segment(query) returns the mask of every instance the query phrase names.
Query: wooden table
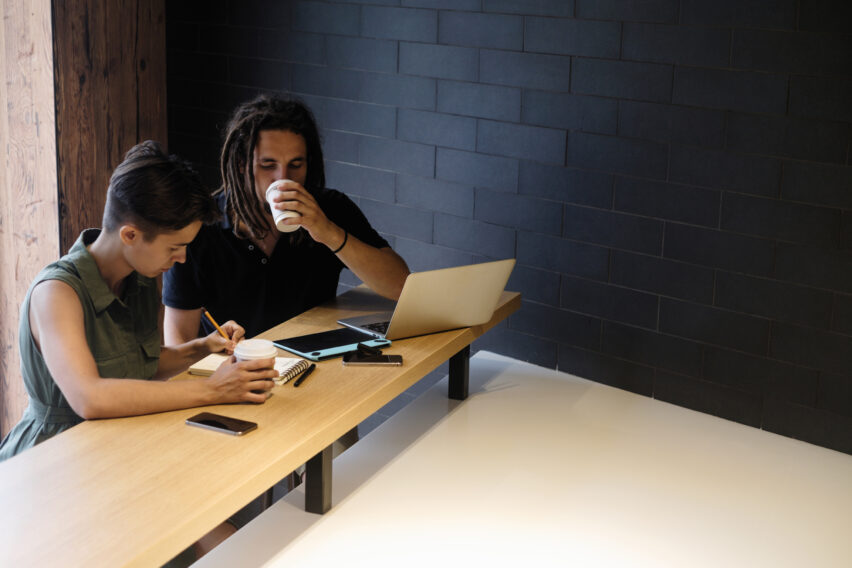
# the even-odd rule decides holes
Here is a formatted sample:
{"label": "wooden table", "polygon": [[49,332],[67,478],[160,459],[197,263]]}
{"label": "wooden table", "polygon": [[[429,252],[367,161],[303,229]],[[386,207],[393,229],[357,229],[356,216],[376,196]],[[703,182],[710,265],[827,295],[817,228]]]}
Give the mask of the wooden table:
{"label": "wooden table", "polygon": [[[504,291],[492,320],[484,325],[396,341],[385,352],[402,354],[406,363],[401,367],[343,368],[338,358],[319,363],[311,378],[297,389],[290,384],[274,388],[274,395],[263,405],[238,404],[207,407],[209,411],[257,422],[259,429],[241,438],[185,426],[184,419],[198,412],[197,408],[135,417],[84,422],[0,465],[0,566],[157,566],[164,563],[303,463],[309,463],[307,492],[312,493],[308,507],[321,512],[330,505],[330,444],[447,360],[451,359],[451,397],[466,397],[469,344],[520,307],[520,294]],[[337,319],[388,308],[388,302],[360,287],[260,335],[267,338],[283,338],[335,328]]]}

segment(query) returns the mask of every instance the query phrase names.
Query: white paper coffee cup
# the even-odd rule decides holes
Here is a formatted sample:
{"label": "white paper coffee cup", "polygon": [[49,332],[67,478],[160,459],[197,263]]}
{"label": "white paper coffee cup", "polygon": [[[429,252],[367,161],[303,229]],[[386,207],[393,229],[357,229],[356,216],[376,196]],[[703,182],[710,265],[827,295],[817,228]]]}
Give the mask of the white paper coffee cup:
{"label": "white paper coffee cup", "polygon": [[245,361],[261,359],[267,359],[276,357],[278,352],[277,349],[270,340],[262,339],[249,339],[238,342],[234,350],[234,355],[237,361]]}
{"label": "white paper coffee cup", "polygon": [[274,221],[276,226],[280,232],[292,232],[298,229],[301,225],[292,225],[284,224],[283,219],[302,216],[297,212],[288,210],[280,210],[276,208],[273,199],[279,191],[279,187],[289,180],[278,180],[269,185],[266,191],[266,197],[273,215]]}

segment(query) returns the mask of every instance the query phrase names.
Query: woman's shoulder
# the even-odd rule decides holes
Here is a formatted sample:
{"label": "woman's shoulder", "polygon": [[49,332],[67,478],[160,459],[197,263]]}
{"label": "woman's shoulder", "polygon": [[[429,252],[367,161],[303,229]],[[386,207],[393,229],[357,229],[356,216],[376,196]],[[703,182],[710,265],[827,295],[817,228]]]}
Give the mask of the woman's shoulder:
{"label": "woman's shoulder", "polygon": [[82,276],[79,268],[72,258],[67,255],[44,267],[37,275],[33,281],[33,286],[42,282],[52,280],[57,280],[65,282],[75,288],[82,285]]}

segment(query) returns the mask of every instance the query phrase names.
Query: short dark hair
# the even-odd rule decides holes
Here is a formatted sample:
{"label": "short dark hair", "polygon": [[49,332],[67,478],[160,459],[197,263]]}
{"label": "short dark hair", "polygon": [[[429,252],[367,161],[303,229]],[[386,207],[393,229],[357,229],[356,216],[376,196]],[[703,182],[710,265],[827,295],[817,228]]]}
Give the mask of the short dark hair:
{"label": "short dark hair", "polygon": [[110,178],[103,218],[103,228],[109,232],[116,231],[123,223],[132,223],[142,231],[144,239],[150,241],[160,233],[180,230],[195,221],[210,223],[219,218],[219,212],[214,199],[190,163],[174,155],[167,155],[157,142],[148,140],[138,144],[129,150]]}
{"label": "short dark hair", "polygon": [[[314,116],[305,104],[294,98],[285,98],[264,94],[237,107],[231,116],[226,129],[224,142],[220,159],[222,184],[217,193],[223,192],[225,196],[226,210],[233,223],[235,236],[244,237],[251,236],[257,239],[264,238],[270,229],[266,221],[266,210],[254,192],[253,158],[260,131],[277,130],[288,131],[302,136],[305,140],[307,168],[305,187],[312,194],[325,187],[324,163],[319,133]],[[243,226],[249,234],[244,234]]]}

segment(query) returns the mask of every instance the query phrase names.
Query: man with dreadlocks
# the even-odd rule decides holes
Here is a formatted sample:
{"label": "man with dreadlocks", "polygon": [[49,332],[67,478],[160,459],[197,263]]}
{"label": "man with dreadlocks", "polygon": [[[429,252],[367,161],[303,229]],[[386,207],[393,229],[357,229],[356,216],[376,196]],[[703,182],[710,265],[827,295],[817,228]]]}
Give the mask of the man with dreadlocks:
{"label": "man with dreadlocks", "polygon": [[[163,294],[165,309],[165,337],[168,344],[180,343],[214,330],[201,316],[202,305],[223,320],[239,321],[249,338],[336,296],[340,272],[345,266],[377,293],[397,300],[408,272],[405,262],[371,226],[356,204],[341,192],[326,188],[322,151],[317,126],[309,109],[300,102],[265,95],[237,107],[229,122],[221,155],[222,185],[215,194],[225,219],[217,225],[205,226],[187,250],[186,264],[174,266],[164,277]],[[277,230],[265,195],[269,184],[284,179],[275,208],[294,211],[301,215],[287,222],[300,225],[300,230],[286,233]]]}
{"label": "man with dreadlocks", "polygon": [[[310,110],[301,102],[264,95],[239,106],[229,120],[220,160],[222,185],[214,194],[224,219],[216,225],[205,225],[187,249],[185,263],[173,266],[163,277],[163,301],[165,305],[164,336],[167,344],[179,344],[215,330],[201,313],[203,307],[225,322],[232,320],[242,325],[249,338],[336,296],[341,269],[347,267],[378,294],[397,300],[409,271],[406,264],[371,226],[356,204],[340,191],[326,188],[323,157],[317,126]],[[208,550],[260,512],[260,500],[255,500],[210,534],[204,544]],[[266,189],[277,180],[285,180],[275,204],[277,209],[295,211],[300,215],[288,223],[301,225],[295,232],[278,231],[266,198]],[[336,442],[335,454],[358,440],[356,428]]]}

